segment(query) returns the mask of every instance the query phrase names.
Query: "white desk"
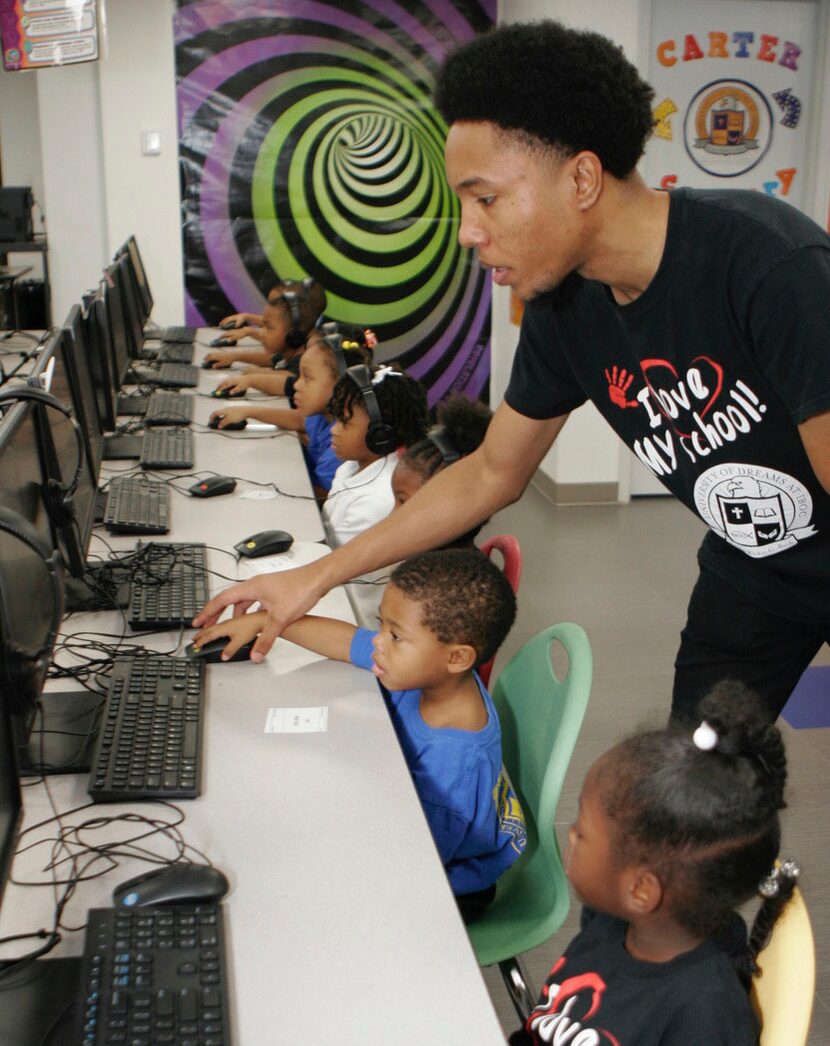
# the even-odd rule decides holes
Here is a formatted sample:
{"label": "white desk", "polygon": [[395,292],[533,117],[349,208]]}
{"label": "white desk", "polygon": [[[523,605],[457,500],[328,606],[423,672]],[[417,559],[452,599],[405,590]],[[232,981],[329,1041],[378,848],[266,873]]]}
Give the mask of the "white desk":
{"label": "white desk", "polygon": [[[226,901],[230,984],[235,1046],[370,1046],[394,1042],[398,1046],[503,1046],[504,1038],[457,910],[392,727],[371,674],[347,665],[326,661],[280,639],[266,662],[207,666],[203,797],[179,804],[186,812],[184,835],[226,873],[232,886]],[[0,934],[11,934],[49,923],[52,890],[33,891],[9,885],[3,904]],[[327,733],[264,734],[268,708],[322,706],[329,706]],[[148,866],[127,861],[113,873],[79,888],[66,912],[70,924],[81,923],[88,907],[108,904],[112,887]],[[51,778],[52,790],[62,810],[84,803],[86,776]],[[207,522],[203,509],[221,499],[185,501],[169,539]],[[28,824],[52,814],[41,785],[24,792]],[[349,603],[341,588],[322,599],[319,612],[350,619]],[[44,857],[33,852],[16,861],[15,874],[50,881],[40,869]],[[115,623],[116,614],[76,615],[70,621],[72,631]],[[297,561],[327,553],[312,541],[298,542],[287,556]],[[211,515],[198,539],[221,546],[225,534]],[[82,947],[82,934],[71,934],[60,944],[57,954],[78,954]],[[171,636],[151,636],[145,643],[160,649],[171,648]],[[109,803],[95,808],[95,813],[119,810]],[[246,457],[254,451],[242,442],[238,453]],[[210,563],[219,567],[218,553],[209,553]]]}

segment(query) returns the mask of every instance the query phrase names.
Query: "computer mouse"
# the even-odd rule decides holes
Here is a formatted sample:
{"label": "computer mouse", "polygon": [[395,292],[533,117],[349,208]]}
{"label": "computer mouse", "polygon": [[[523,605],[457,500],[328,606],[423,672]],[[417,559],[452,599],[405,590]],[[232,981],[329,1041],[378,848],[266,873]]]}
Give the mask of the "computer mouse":
{"label": "computer mouse", "polygon": [[234,548],[240,556],[244,556],[248,558],[253,558],[280,553],[287,551],[293,543],[293,537],[287,532],[280,530],[267,530],[253,534],[234,545]]}
{"label": "computer mouse", "polygon": [[204,359],[201,364],[201,369],[228,369],[231,364],[221,363],[217,363],[208,359]]}
{"label": "computer mouse", "polygon": [[[243,418],[229,423],[222,428],[222,431],[234,431],[244,429],[247,425],[247,420]],[[226,416],[222,414],[218,414],[208,420],[208,427],[212,429],[219,429],[220,421]]]}
{"label": "computer mouse", "polygon": [[228,320],[224,322],[219,324],[218,327],[221,330],[228,330],[235,329],[239,326],[235,320]]}
{"label": "computer mouse", "polygon": [[245,396],[246,392],[245,390],[232,391],[230,387],[226,387],[222,388],[217,388],[210,393],[211,397],[223,399],[230,398],[241,398]]}
{"label": "computer mouse", "polygon": [[236,486],[236,481],[233,477],[221,476],[213,476],[195,483],[188,488],[189,493],[195,497],[207,498],[232,492]]}
{"label": "computer mouse", "polygon": [[134,907],[178,903],[218,901],[228,890],[229,884],[223,873],[213,867],[188,863],[176,863],[161,869],[156,869],[124,882],[113,891],[113,902],[116,907]]}
{"label": "computer mouse", "polygon": [[209,347],[232,347],[236,344],[234,340],[223,337],[218,337],[213,339],[208,343]]}
{"label": "computer mouse", "polygon": [[255,639],[247,642],[226,662],[222,662],[221,655],[229,641],[227,636],[223,636],[197,647],[192,643],[188,644],[184,650],[185,656],[195,660],[200,660],[207,664],[222,663],[229,663],[250,660],[250,655]]}

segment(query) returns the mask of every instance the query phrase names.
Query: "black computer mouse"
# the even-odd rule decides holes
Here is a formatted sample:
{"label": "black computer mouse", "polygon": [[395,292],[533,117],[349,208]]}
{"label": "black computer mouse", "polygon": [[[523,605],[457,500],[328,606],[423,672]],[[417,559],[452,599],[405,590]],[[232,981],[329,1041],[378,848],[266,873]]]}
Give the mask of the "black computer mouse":
{"label": "black computer mouse", "polygon": [[178,903],[219,901],[228,890],[229,884],[223,873],[213,867],[188,863],[176,863],[162,869],[157,869],[124,882],[113,891],[113,902],[116,907],[132,907]]}
{"label": "black computer mouse", "polygon": [[207,498],[232,492],[236,486],[236,481],[233,477],[223,476],[213,476],[195,483],[188,488],[189,493],[195,497]]}
{"label": "black computer mouse", "polygon": [[243,398],[246,394],[246,390],[232,391],[230,387],[226,387],[213,390],[210,395],[214,398],[226,399],[227,398]]}
{"label": "black computer mouse", "polygon": [[225,369],[229,368],[230,364],[224,363],[217,363],[208,359],[204,359],[201,364],[201,369]]}
{"label": "black computer mouse", "polygon": [[221,660],[221,655],[229,640],[227,636],[223,636],[199,646],[189,643],[184,650],[185,656],[194,660],[200,660],[207,664],[224,663],[232,663],[241,661],[250,660],[250,653],[255,641],[254,639],[242,645],[232,658],[225,662]]}
{"label": "black computer mouse", "polygon": [[236,329],[242,325],[233,320],[228,320],[218,325],[220,330],[229,330]]}
{"label": "black computer mouse", "polygon": [[[247,425],[247,419],[242,419],[229,423],[223,427],[221,431],[235,431],[244,429]],[[212,429],[219,429],[220,421],[226,416],[222,414],[218,414],[208,420],[208,427]]]}
{"label": "black computer mouse", "polygon": [[213,339],[208,343],[209,347],[219,347],[226,348],[235,346],[236,342],[234,340],[223,337],[218,337]]}
{"label": "black computer mouse", "polygon": [[244,556],[248,558],[253,558],[280,553],[287,551],[293,543],[293,536],[283,530],[267,530],[253,534],[234,545],[234,548],[240,556]]}

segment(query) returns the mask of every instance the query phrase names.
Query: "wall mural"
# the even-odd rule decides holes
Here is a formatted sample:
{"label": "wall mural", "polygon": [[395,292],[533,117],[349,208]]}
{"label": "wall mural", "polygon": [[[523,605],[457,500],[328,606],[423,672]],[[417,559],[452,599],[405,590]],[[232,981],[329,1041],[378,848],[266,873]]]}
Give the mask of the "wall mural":
{"label": "wall mural", "polygon": [[469,252],[457,246],[458,203],[444,179],[443,152],[446,127],[430,102],[435,71],[449,50],[493,25],[497,0],[453,0],[334,2],[262,0],[180,0],[175,17],[177,89],[180,146],[187,323],[204,326],[233,311],[260,311],[265,291],[280,278],[316,277],[327,290],[329,318],[373,327],[379,338],[378,361],[394,358],[428,386],[432,404],[452,390],[476,396],[486,392],[489,374],[490,281]]}

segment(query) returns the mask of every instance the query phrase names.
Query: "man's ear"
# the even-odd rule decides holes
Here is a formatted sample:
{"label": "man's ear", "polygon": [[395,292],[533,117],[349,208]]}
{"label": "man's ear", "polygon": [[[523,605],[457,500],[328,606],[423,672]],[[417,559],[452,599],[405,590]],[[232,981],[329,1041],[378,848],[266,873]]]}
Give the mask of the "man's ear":
{"label": "man's ear", "polygon": [[625,901],[633,915],[644,915],[656,911],[660,906],[663,900],[664,892],[662,884],[654,872],[647,868],[641,867],[631,868],[630,876],[626,884]]}
{"label": "man's ear", "polygon": [[475,648],[468,644],[451,644],[449,648],[447,663],[448,670],[452,673],[464,673],[472,670],[478,657]]}
{"label": "man's ear", "polygon": [[571,158],[577,206],[582,210],[587,210],[597,202],[602,190],[604,178],[604,170],[601,162],[595,153],[588,151],[582,151]]}

